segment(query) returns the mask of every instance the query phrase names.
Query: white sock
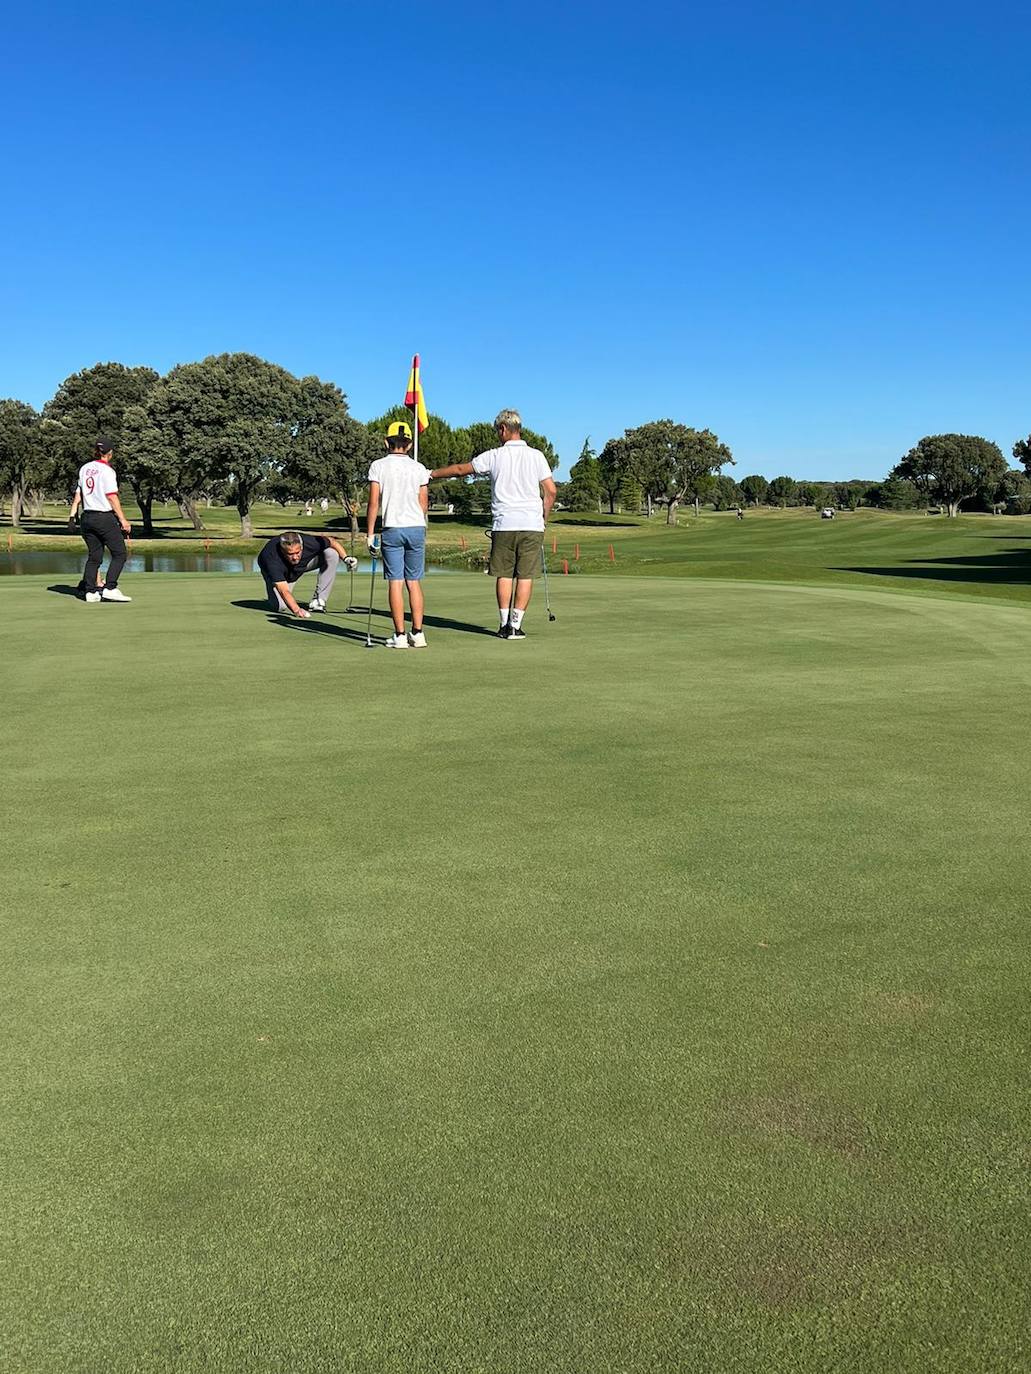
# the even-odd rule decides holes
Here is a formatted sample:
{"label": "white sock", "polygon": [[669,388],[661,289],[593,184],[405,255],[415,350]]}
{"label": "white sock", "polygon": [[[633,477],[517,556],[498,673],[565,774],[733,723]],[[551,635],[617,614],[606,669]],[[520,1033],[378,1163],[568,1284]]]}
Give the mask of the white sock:
{"label": "white sock", "polygon": [[500,624],[502,628],[509,623],[509,610],[506,608],[499,608]]}
{"label": "white sock", "polygon": [[524,615],[524,611],[519,609],[512,609],[510,617],[510,622],[513,628],[519,629]]}

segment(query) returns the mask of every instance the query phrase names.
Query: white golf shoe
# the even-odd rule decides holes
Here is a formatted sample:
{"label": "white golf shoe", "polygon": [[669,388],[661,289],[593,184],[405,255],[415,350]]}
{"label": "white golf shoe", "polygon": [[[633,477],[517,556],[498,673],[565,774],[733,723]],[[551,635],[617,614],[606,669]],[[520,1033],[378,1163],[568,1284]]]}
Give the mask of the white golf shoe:
{"label": "white golf shoe", "polygon": [[100,599],[107,602],[126,603],[130,603],[133,599],[123,594],[119,588],[107,588],[106,586],[100,594]]}
{"label": "white golf shoe", "polygon": [[424,631],[421,630],[418,632],[409,631],[407,636],[409,648],[423,648],[427,647],[427,643]]}
{"label": "white golf shoe", "polygon": [[96,604],[100,603],[101,599],[101,594],[98,590],[93,592],[87,592],[84,594],[84,598],[87,603]]}
{"label": "white golf shoe", "polygon": [[409,646],[407,637],[404,633],[392,635],[385,640],[385,647],[395,649],[407,649]]}
{"label": "white golf shoe", "polygon": [[308,609],[313,612],[324,612],[326,609],[326,602],[317,596],[309,602]]}

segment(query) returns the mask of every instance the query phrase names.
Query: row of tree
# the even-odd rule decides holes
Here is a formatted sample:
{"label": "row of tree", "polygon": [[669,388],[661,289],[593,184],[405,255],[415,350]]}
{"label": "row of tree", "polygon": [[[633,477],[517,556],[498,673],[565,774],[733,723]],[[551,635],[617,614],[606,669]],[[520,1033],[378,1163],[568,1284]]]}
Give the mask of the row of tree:
{"label": "row of tree", "polygon": [[[235,505],[244,535],[251,534],[251,509],[257,498],[288,502],[332,494],[356,516],[370,462],[382,452],[382,437],[391,420],[411,417],[400,405],[364,425],[351,416],[341,388],[315,376],[297,378],[278,365],[238,352],[177,366],[163,377],[151,368],[102,363],[68,377],[39,413],[19,400],[0,400],[0,493],[9,495],[14,525],[48,493],[70,495],[78,468],[101,433],[116,440],[119,477],[129,483],[141,513],[144,533],[151,533],[154,501],[174,500],[198,531],[204,527],[198,508],[203,497]],[[698,430],[664,418],[627,430],[596,453],[587,440],[559,494],[563,506],[576,511],[647,511],[664,505],[671,524],[684,501],[726,509],[747,504],[857,506],[867,504],[902,510],[934,501],[954,516],[964,503],[980,502],[985,508],[1031,510],[1031,436],[1013,445],[1024,470],[1010,468],[997,445],[981,437],[951,434],[925,437],[898,462],[884,481],[825,484],[749,475],[739,482],[721,469],[735,464],[730,449],[709,429]],[[467,460],[497,443],[493,426],[486,421],[455,428],[433,413],[420,442],[420,457],[429,468]],[[463,516],[485,509],[490,499],[483,483],[449,482],[439,494]],[[558,456],[546,436],[524,429],[524,437],[557,466]]]}
{"label": "row of tree", "polygon": [[[382,454],[385,429],[392,419],[412,417],[402,405],[364,425],[349,414],[346,396],[335,384],[310,375],[299,379],[277,365],[248,354],[222,354],[175,367],[164,377],[152,369],[105,362],[68,377],[39,413],[21,400],[0,400],[0,491],[9,496],[13,523],[19,525],[23,511],[39,508],[46,493],[70,496],[79,466],[91,453],[98,434],[115,440],[119,480],[128,482],[140,511],[144,535],[152,532],[154,502],[173,500],[198,531],[204,527],[199,508],[203,499],[224,501],[237,507],[243,536],[252,534],[251,509],[257,499],[273,499],[284,503],[331,494],[356,516],[370,461]],[[454,429],[433,415],[420,443],[420,456],[430,467],[465,460],[497,443],[495,431],[488,421]],[[475,509],[476,497],[461,482],[443,491],[465,510]],[[543,450],[554,468],[559,459],[547,437],[526,431],[527,439]]]}
{"label": "row of tree", "polygon": [[865,504],[893,510],[914,509],[932,502],[954,517],[966,502],[987,509],[1031,513],[1031,437],[1016,442],[1012,451],[1024,469],[1010,468],[997,444],[978,436],[951,434],[924,437],[908,452],[881,483],[856,480],[834,483],[800,482],[788,476],[749,475],[738,481],[718,469],[734,462],[727,447],[709,430],[699,431],[665,420],[626,430],[621,438],[609,440],[599,454],[586,442],[559,495],[568,509],[586,511],[646,511],[650,516],[654,502],[667,506],[667,520],[675,522],[677,506],[685,500],[723,510],[748,505],[805,506],[855,509]]}

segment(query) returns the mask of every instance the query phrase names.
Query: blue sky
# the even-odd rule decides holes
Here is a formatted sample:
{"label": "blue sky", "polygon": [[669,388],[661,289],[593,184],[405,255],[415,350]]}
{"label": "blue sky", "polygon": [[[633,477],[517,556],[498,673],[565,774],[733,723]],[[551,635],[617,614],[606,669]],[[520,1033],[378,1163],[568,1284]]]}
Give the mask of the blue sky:
{"label": "blue sky", "polygon": [[1031,430],[1031,114],[1026,73],[1031,11],[1018,5],[930,3],[674,5],[444,4],[183,3],[161,9],[99,2],[91,8],[58,3],[7,14],[1,65],[5,100],[0,137],[9,196],[0,228],[0,392],[41,405],[66,374],[106,359],[160,368],[225,350],[245,350],[342,385],[358,418],[369,418],[400,398],[412,351],[421,351],[428,405],[457,425],[514,405],[572,461],[587,433],[597,446],[629,426],[663,416],[715,430],[736,455],[736,474],[879,478],[921,434],[951,430],[986,434],[1005,449]]}

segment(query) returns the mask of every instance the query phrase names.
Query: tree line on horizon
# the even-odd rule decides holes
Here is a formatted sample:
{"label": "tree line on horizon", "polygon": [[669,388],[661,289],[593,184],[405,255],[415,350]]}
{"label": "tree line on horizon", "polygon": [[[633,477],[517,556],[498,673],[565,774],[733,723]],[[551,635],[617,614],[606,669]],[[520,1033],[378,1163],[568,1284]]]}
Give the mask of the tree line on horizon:
{"label": "tree line on horizon", "polygon": [[587,438],[560,494],[568,510],[652,513],[653,504],[666,505],[668,522],[675,523],[677,506],[688,500],[697,512],[704,503],[719,511],[760,505],[830,507],[854,510],[864,505],[904,512],[933,504],[955,517],[966,502],[985,510],[1031,513],[1031,436],[1014,444],[1013,453],[1024,468],[1010,468],[999,446],[983,437],[954,434],[924,436],[879,483],[857,478],[842,482],[799,481],[785,474],[772,479],[753,473],[738,481],[720,469],[735,462],[729,451],[710,430],[698,431],[665,419],[627,430],[621,438],[609,440],[598,453]]}
{"label": "tree line on horizon", "polygon": [[[100,433],[115,440],[119,475],[131,486],[145,533],[151,533],[154,502],[174,501],[196,530],[204,529],[199,504],[212,500],[236,507],[244,536],[252,534],[251,508],[260,499],[286,504],[331,495],[356,518],[370,461],[381,454],[387,424],[412,415],[402,404],[363,424],[350,414],[346,396],[335,383],[312,376],[298,378],[276,364],[243,352],[178,365],[163,376],[151,368],[103,362],[67,377],[39,412],[19,399],[0,400],[0,496],[10,500],[12,524],[40,510],[47,495],[70,497],[76,474]],[[662,506],[672,524],[682,503],[726,509],[748,505],[914,508],[933,502],[955,516],[964,503],[1031,513],[1031,435],[1012,446],[1024,470],[1010,468],[997,444],[978,436],[948,434],[923,437],[881,481],[811,482],[752,474],[737,481],[722,469],[735,463],[729,447],[713,432],[662,419],[631,428],[595,452],[588,439],[558,492],[562,507],[575,511],[651,513]],[[420,440],[420,457],[430,468],[467,460],[496,444],[495,430],[487,420],[456,428],[434,412]],[[485,483],[458,480],[442,484],[436,494],[463,517],[490,507]],[[560,460],[548,437],[525,428],[524,438],[543,452],[554,470]]]}
{"label": "tree line on horizon", "polygon": [[[0,400],[0,494],[10,499],[12,524],[19,526],[23,513],[39,513],[48,494],[70,499],[79,467],[90,457],[99,434],[114,440],[119,480],[128,483],[140,512],[143,535],[153,533],[153,504],[173,500],[198,532],[204,528],[199,506],[208,500],[236,507],[243,537],[252,535],[251,509],[256,501],[269,500],[284,504],[330,495],[356,518],[370,462],[382,455],[386,426],[396,418],[413,419],[410,411],[400,405],[364,424],[350,415],[346,396],[336,384],[313,376],[297,378],[280,366],[246,353],[217,355],[175,367],[163,376],[151,368],[103,362],[67,377],[39,412],[23,400]],[[484,421],[455,429],[434,414],[420,440],[420,455],[431,467],[464,461],[498,442],[492,423]],[[480,497],[459,483],[441,485],[444,498],[474,510]],[[526,436],[556,467],[559,458],[547,437],[527,429]]]}

